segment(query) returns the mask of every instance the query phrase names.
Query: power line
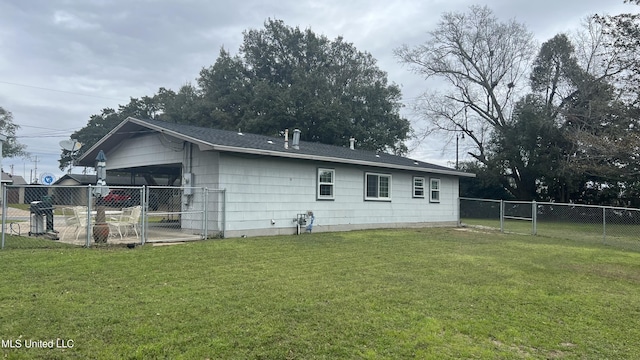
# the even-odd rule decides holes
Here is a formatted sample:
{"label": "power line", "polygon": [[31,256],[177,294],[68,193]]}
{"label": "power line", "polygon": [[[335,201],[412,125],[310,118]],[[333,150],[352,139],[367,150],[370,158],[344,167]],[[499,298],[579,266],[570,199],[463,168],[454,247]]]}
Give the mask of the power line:
{"label": "power line", "polygon": [[25,127],[32,128],[48,130],[61,131],[74,131],[78,129],[76,126],[76,128],[64,129],[59,129],[44,127],[28,125],[24,125],[20,124],[19,126],[21,127]]}
{"label": "power line", "polygon": [[112,98],[103,96],[86,94],[68,91],[61,90],[42,87],[30,85],[16,83],[4,81],[0,80],[0,83],[5,84],[24,87],[42,90],[69,94],[81,96],[97,98],[104,99],[120,101],[126,103],[127,101],[120,99]]}
{"label": "power line", "polygon": [[15,138],[61,138],[65,138],[70,136],[70,134],[68,133],[66,134],[60,134],[56,135],[56,134],[45,135],[39,134],[23,135],[19,136],[15,136]]}

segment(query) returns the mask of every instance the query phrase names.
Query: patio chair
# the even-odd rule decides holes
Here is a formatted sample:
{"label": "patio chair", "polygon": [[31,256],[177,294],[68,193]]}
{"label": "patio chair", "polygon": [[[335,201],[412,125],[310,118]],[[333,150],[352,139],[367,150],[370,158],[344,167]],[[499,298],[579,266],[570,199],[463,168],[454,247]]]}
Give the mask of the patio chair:
{"label": "patio chair", "polygon": [[63,207],[62,210],[64,221],[65,228],[61,235],[61,238],[64,239],[67,232],[71,229],[75,232],[77,232],[78,222],[74,209],[71,207]]}
{"label": "patio chair", "polygon": [[133,230],[137,239],[139,236],[137,229],[140,220],[141,212],[141,206],[135,206],[133,207],[127,207],[122,209],[122,213],[119,216],[110,218],[109,225],[112,230],[111,232],[115,237],[115,230],[119,235],[121,240],[128,235],[129,229]]}
{"label": "patio chair", "polygon": [[79,238],[79,235],[82,231],[87,229],[87,208],[83,206],[76,206],[74,207],[68,207],[62,208],[63,216],[64,217],[65,229],[62,234],[60,238],[64,238],[66,233],[72,228],[76,236],[76,242]]}

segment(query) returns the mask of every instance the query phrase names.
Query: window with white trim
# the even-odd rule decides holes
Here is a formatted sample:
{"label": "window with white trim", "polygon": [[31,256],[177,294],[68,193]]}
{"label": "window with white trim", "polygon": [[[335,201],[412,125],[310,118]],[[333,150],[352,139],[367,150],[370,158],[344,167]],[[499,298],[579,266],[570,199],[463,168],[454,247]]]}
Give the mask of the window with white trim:
{"label": "window with white trim", "polygon": [[330,169],[318,168],[317,187],[317,200],[334,200],[335,169]]}
{"label": "window with white trim", "polygon": [[414,177],[413,180],[413,197],[416,198],[424,198],[425,196],[425,178],[423,177]]}
{"label": "window with white trim", "polygon": [[370,173],[365,173],[365,200],[382,200],[387,201],[391,200],[391,175],[386,174]]}
{"label": "window with white trim", "polygon": [[440,186],[441,184],[440,179],[435,178],[431,178],[430,181],[430,202],[432,202],[436,203],[440,202]]}

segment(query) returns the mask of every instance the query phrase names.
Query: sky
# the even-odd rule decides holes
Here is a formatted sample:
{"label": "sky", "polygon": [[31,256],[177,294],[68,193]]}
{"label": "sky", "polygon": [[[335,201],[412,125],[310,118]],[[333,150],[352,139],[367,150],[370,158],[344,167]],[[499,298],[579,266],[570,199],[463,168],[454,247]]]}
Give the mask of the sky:
{"label": "sky", "polygon": [[[423,43],[445,12],[466,12],[471,5],[487,5],[501,21],[514,19],[526,25],[540,44],[561,32],[574,32],[587,16],[595,13],[614,15],[625,12],[636,12],[638,8],[618,0],[487,0],[483,2],[463,0],[340,0],[280,0],[276,1],[166,0],[1,0],[0,5],[0,106],[12,113],[14,122],[21,127],[17,133],[18,141],[28,146],[29,158],[7,158],[2,160],[3,171],[26,177],[29,182],[49,173],[58,178],[66,173],[58,168],[60,141],[69,139],[72,133],[84,127],[92,114],[98,114],[104,108],[115,108],[128,103],[131,97],[152,96],[161,87],[177,90],[186,83],[194,83],[201,69],[213,65],[222,46],[233,55],[237,54],[245,30],[262,28],[268,18],[283,20],[286,25],[311,30],[332,39],[341,36],[361,51],[371,53],[390,81],[399,85],[403,93],[403,109],[401,115],[409,119],[417,130],[421,127],[420,118],[410,110],[412,101],[431,86],[428,81],[412,73],[393,56],[394,50],[403,45],[415,46]],[[411,141],[409,157],[451,167],[455,156],[455,143],[447,143],[435,138],[428,138],[419,143]],[[465,143],[460,144],[460,159],[465,160]],[[83,168],[74,168],[73,173],[81,173]]]}

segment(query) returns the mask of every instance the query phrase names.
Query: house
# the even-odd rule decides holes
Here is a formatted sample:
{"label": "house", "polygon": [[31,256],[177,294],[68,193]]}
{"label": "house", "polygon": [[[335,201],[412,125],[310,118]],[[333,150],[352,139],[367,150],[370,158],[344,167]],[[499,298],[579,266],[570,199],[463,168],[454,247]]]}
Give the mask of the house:
{"label": "house", "polygon": [[[25,192],[24,188],[12,187],[7,187],[7,203],[23,203],[25,198]],[[9,174],[2,171],[1,174],[1,183],[4,185],[10,185],[23,186],[28,184],[23,177],[18,175]],[[0,194],[0,199],[1,201],[2,194]]]}
{"label": "house", "polygon": [[[124,186],[147,185],[170,185],[165,181],[160,181],[156,178],[153,180],[149,181],[142,175],[131,176],[129,172],[125,173],[108,174],[106,181],[109,185]],[[97,181],[97,178],[95,174],[65,174],[51,185],[58,186],[77,186],[96,185]]]}
{"label": "house", "polygon": [[[315,215],[314,231],[336,231],[371,228],[386,228],[457,224],[459,211],[458,200],[459,178],[475,175],[428,163],[394,155],[355,149],[353,141],[345,147],[300,141],[297,130],[293,131],[293,139],[241,133],[151,120],[142,120],[130,117],[126,119],[81,156],[78,163],[82,166],[92,166],[99,151],[103,150],[107,157],[107,172],[131,173],[131,176],[178,178],[181,186],[225,189],[224,214],[224,235],[228,237],[295,233],[296,229],[295,217],[311,210]],[[188,190],[183,196],[182,211],[201,207]]]}

